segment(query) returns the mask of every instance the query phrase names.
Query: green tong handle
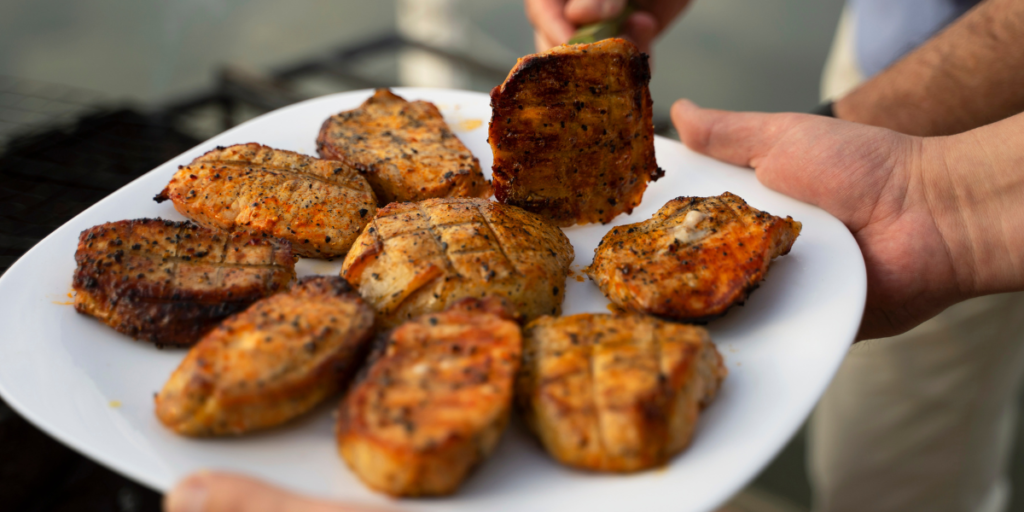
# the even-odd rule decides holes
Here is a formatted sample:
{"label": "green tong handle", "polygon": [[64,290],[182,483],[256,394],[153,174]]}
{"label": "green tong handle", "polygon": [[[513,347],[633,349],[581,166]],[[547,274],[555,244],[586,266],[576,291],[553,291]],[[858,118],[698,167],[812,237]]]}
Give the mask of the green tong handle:
{"label": "green tong handle", "polygon": [[616,18],[580,27],[573,35],[567,43],[572,44],[593,43],[605,39],[617,36],[622,33],[623,25],[630,15],[636,11],[636,7],[633,1],[629,1],[622,11]]}

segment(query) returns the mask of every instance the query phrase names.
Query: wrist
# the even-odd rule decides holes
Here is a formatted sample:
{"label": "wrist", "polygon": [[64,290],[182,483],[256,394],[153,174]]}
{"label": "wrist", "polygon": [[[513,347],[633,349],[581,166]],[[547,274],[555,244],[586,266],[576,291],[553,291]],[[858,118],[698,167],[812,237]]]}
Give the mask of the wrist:
{"label": "wrist", "polygon": [[918,138],[919,149],[913,178],[919,185],[919,195],[925,212],[939,235],[949,266],[949,293],[961,300],[981,294],[982,285],[975,270],[976,266],[971,249],[970,230],[967,226],[971,206],[960,181],[960,163],[957,157],[963,150],[955,140],[937,138]]}
{"label": "wrist", "polygon": [[1014,158],[1012,151],[1001,151],[1006,145],[988,135],[975,131],[955,136],[923,139],[919,172],[929,211],[939,232],[955,273],[956,292],[964,298],[1024,289],[1024,235],[1019,234],[1024,227],[1024,202],[1021,197],[1024,190],[1024,178],[1018,176],[1022,158]]}

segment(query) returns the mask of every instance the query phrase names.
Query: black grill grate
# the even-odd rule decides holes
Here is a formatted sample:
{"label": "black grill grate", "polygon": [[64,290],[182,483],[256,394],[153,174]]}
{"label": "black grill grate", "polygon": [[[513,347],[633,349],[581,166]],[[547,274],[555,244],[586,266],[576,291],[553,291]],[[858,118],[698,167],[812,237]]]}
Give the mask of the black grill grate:
{"label": "black grill grate", "polygon": [[[147,171],[197,144],[199,140],[168,125],[165,117],[144,114],[128,108],[102,110],[82,101],[101,101],[101,97],[70,89],[7,79],[0,82],[0,220],[0,272],[5,271],[15,260],[48,234],[85,209]],[[40,432],[0,401],[0,510],[39,512],[69,511],[142,512],[160,511],[160,495],[96,464]]]}
{"label": "black grill grate", "polygon": [[23,253],[44,237],[78,213],[147,171],[197,144],[198,140],[169,126],[158,117],[144,115],[129,108],[88,115],[69,125],[9,139],[4,152],[0,156],[0,271],[4,271]]}

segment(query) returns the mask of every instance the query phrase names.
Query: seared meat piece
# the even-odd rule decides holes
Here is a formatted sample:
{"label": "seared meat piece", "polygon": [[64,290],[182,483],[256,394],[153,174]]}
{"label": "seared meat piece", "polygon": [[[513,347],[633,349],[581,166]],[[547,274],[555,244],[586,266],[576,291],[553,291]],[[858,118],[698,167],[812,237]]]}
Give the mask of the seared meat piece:
{"label": "seared meat piece", "polygon": [[285,287],[294,278],[294,260],[288,242],[240,234],[227,234],[202,228],[194,224],[151,219],[117,221],[93,227],[81,233],[75,257],[77,266],[73,281],[76,311],[96,317],[123,334],[162,345],[188,346],[193,344],[206,332],[226,317],[246,308],[255,301]]}
{"label": "seared meat piece", "polygon": [[357,240],[342,266],[342,274],[378,312],[378,325],[392,327],[421,314],[440,311],[463,297],[499,296],[509,300],[528,320],[544,314],[559,314],[565,291],[565,280],[574,255],[568,239],[559,229],[545,223],[536,216],[517,208],[498,204],[482,199],[453,198],[428,200],[418,203],[393,203],[381,209]]}
{"label": "seared meat piece", "polygon": [[650,73],[648,58],[631,43],[621,39],[608,39],[592,44],[566,45],[520,59],[503,83],[491,91],[492,115],[489,130],[489,139],[494,156],[493,175],[496,199],[500,202],[521,207],[558,226],[598,222],[607,223],[622,212],[630,213],[640,203],[648,182],[664,175],[655,162],[651,96],[648,87]]}
{"label": "seared meat piece", "polygon": [[772,259],[788,253],[800,232],[801,224],[788,217],[783,219],[752,208],[740,197],[727,192],[717,197],[680,197],[668,202],[649,221],[613,228],[596,248],[594,262],[584,270],[612,302],[625,309],[680,320],[703,320],[723,315],[730,306],[742,302],[763,278]]}
{"label": "seared meat piece", "polygon": [[376,199],[369,185],[361,175],[346,166],[291,152],[250,143],[215,149],[194,160],[190,165],[180,168],[167,186],[155,199],[159,202],[170,199],[181,214],[204,226],[231,231],[239,230],[281,238],[290,241],[297,255],[314,258],[330,258],[344,256],[360,231],[376,211]]}
{"label": "seared meat piece", "polygon": [[508,420],[515,376],[520,361],[522,340],[519,326],[497,298],[465,299],[444,312],[424,316],[406,323],[391,332],[361,378],[341,404],[337,427],[338,450],[351,469],[372,489],[397,496],[443,495],[454,492],[471,470],[493,451]]}
{"label": "seared meat piece", "polygon": [[479,162],[450,130],[436,106],[426,101],[409,102],[385,89],[379,89],[356,110],[342,112],[327,119],[323,124],[317,140],[320,157],[342,162],[364,173],[382,205],[397,201],[415,201],[439,197],[486,197],[490,195],[490,186],[480,170]]}
{"label": "seared meat piece", "polygon": [[204,337],[190,352],[155,398],[156,413],[161,422],[179,434],[191,436],[235,435],[279,425],[307,411],[343,387],[367,354],[373,334],[373,312],[340,277],[315,276],[301,279],[289,291],[258,301],[245,311],[227,320]]}
{"label": "seared meat piece", "polygon": [[522,366],[516,385],[516,399],[528,424],[551,455],[564,464],[590,470],[628,472],[660,466],[688,445],[695,429],[700,410],[711,402],[727,372],[716,349],[704,328],[667,322],[643,315],[580,314],[567,317],[542,317],[525,328]]}

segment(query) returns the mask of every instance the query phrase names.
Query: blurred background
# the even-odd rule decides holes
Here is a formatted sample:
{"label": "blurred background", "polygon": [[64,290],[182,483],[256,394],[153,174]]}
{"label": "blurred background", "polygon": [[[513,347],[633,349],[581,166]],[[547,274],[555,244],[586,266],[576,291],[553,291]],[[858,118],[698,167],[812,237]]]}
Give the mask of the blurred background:
{"label": "blurred background", "polygon": [[[519,0],[392,0],[382,1],[302,0],[183,0],[155,2],[128,0],[3,0],[0,13],[0,271],[67,219],[151,168],[235,124],[302,99],[340,91],[389,85],[424,85],[486,91],[499,84],[518,57],[534,52],[532,31]],[[842,7],[842,0],[697,0],[687,15],[661,38],[655,49],[652,88],[658,132],[673,137],[666,115],[673,100],[685,96],[704,106],[735,110],[808,111],[818,103],[819,78]],[[98,510],[127,512],[159,510],[159,495],[79,456],[40,433],[0,402],[0,509],[26,511]],[[788,512],[809,510],[811,500],[804,462],[803,431],[752,484],[723,509],[733,512]],[[1019,490],[1022,470],[1015,466],[1013,476]],[[1014,511],[1023,509],[1015,496]]]}
{"label": "blurred background", "polygon": [[[144,114],[167,113],[174,127],[203,139],[223,129],[224,122],[238,122],[288,102],[342,90],[380,85],[435,85],[485,91],[498,84],[519,57],[533,51],[532,31],[519,0],[400,0],[365,2],[330,0],[183,0],[156,2],[121,0],[6,0],[0,4],[0,142],[33,127],[78,115],[86,108],[130,108]],[[841,8],[840,0],[701,0],[656,46],[652,90],[659,119],[665,119],[672,100],[682,96],[719,108],[776,111],[809,109],[817,103],[818,79]]]}

